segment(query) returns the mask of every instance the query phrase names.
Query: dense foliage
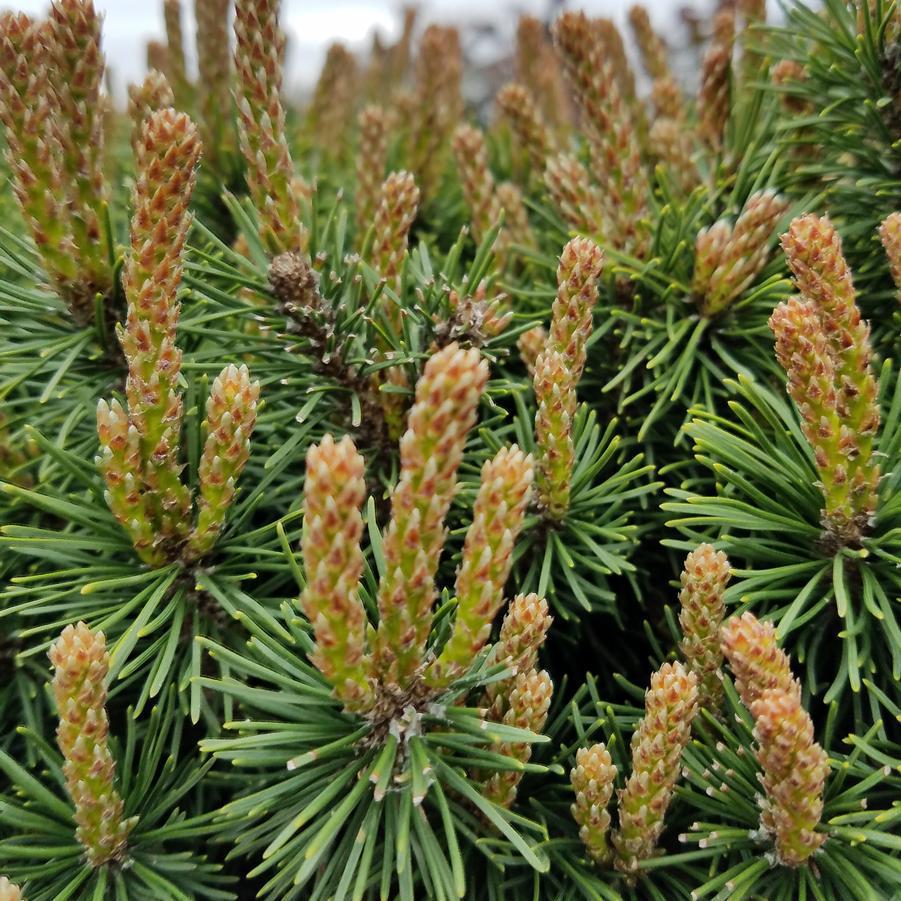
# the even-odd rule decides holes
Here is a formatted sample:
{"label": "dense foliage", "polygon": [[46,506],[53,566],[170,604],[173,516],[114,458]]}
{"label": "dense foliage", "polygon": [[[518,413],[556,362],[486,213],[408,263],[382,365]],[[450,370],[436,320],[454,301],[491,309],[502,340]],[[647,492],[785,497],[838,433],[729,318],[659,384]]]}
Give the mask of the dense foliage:
{"label": "dense foliage", "polygon": [[[46,18],[0,12],[0,118],[5,152],[0,265],[0,900],[250,898],[883,899],[901,885],[901,626],[901,384],[894,359],[901,323],[901,9],[895,0],[791,0],[773,25],[762,0],[724,2],[695,24],[695,41],[680,67],[641,5],[629,10],[629,43],[611,20],[569,10],[550,23],[523,16],[491,111],[464,98],[464,81],[498,87],[464,55],[460,31],[405,14],[399,39],[359,57],[335,43],[308,103],[290,106],[282,86],[286,47],[277,0],[195,0],[193,30],[179,0],[163,0],[167,41],[148,44],[148,74],[117,110],[105,88],[101,20],[91,0],[51,0]],[[197,78],[189,72],[184,33],[196,32]],[[683,67],[701,73],[695,96],[679,80]]]}

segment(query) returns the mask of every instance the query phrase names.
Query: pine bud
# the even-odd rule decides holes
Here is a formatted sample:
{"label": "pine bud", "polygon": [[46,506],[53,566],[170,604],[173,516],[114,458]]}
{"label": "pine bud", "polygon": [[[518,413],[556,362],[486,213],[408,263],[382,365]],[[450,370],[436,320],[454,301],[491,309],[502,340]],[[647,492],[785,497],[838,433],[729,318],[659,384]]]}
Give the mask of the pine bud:
{"label": "pine bud", "polygon": [[609,228],[606,222],[603,201],[599,190],[591,182],[589,174],[583,164],[575,157],[569,154],[561,153],[550,158],[544,174],[544,180],[556,208],[568,226],[573,230],[596,236],[604,235]]}
{"label": "pine bud", "polygon": [[480,486],[473,509],[473,520],[466,534],[460,567],[457,573],[455,589],[457,608],[454,630],[437,661],[433,678],[444,683],[464,672],[488,640],[493,621],[503,602],[503,593],[513,562],[513,549],[521,528],[530,496],[533,477],[532,458],[514,446],[502,449],[482,467]]}
{"label": "pine bud", "polygon": [[620,871],[634,875],[638,870],[638,863],[654,855],[664,824],[664,818],[680,773],[681,756],[690,739],[692,722],[697,711],[697,678],[677,662],[665,664],[652,675],[650,687],[645,696],[645,714],[639,723],[631,741],[632,771],[624,788],[618,791],[619,827],[611,837],[616,853],[614,864]]}
{"label": "pine bud", "polygon": [[792,676],[789,658],[777,645],[775,628],[772,623],[760,621],[751,612],[746,612],[739,617],[730,617],[724,624],[721,631],[721,648],[732,669],[736,688],[745,707],[751,710],[755,701],[771,688],[786,694],[796,694],[800,699],[800,685]]}
{"label": "pine bud", "polygon": [[196,525],[189,539],[189,552],[195,558],[201,557],[212,548],[224,524],[228,509],[233,503],[238,479],[249,458],[251,436],[254,428],[260,389],[259,381],[251,382],[247,367],[243,365],[239,368],[232,364],[226,367],[214,380],[206,406],[206,418],[203,424],[205,443],[198,467],[199,485],[198,517]]}
{"label": "pine bud", "polygon": [[898,290],[898,300],[901,305],[901,212],[893,212],[884,220],[879,229],[880,237],[888,259],[893,280]]}
{"label": "pine bud", "polygon": [[648,144],[650,155],[666,166],[667,176],[675,187],[683,194],[687,194],[699,184],[699,174],[694,158],[694,151],[692,138],[683,121],[663,116],[653,122],[648,135]]}
{"label": "pine bud", "polygon": [[288,252],[275,256],[270,263],[267,275],[270,289],[279,302],[279,309],[290,317],[300,319],[308,317],[322,306],[323,301],[319,289],[319,281],[317,273],[303,255],[293,252]]}
{"label": "pine bud", "polygon": [[128,89],[128,113],[132,123],[132,130],[131,139],[133,155],[137,157],[140,142],[144,123],[151,113],[174,106],[175,102],[174,94],[165,75],[157,70],[150,70],[140,85],[130,85]]}
{"label": "pine bud", "polygon": [[410,151],[411,169],[426,198],[434,197],[444,167],[447,147],[460,118],[462,109],[461,85],[463,66],[459,32],[456,28],[429,25],[423,33],[415,68],[416,93],[413,101]]}
{"label": "pine bud", "polygon": [[363,520],[360,512],[366,497],[363,459],[348,436],[337,443],[327,434],[320,444],[311,446],[307,453],[302,550],[307,583],[300,598],[301,607],[313,626],[316,645],[312,661],[332,685],[335,696],[350,710],[361,710],[371,701],[372,691],[369,681],[371,663],[365,652],[366,617],[359,593],[363,562],[361,544]]}
{"label": "pine bud", "polygon": [[597,282],[603,270],[604,256],[599,246],[590,238],[574,238],[566,244],[561,255],[557,270],[558,291],[552,306],[552,316],[548,347],[563,355],[567,363],[574,384],[578,383],[584,368],[586,357],[586,343],[592,332],[593,326],[592,315],[598,296]]}
{"label": "pine bud", "polygon": [[59,104],[50,82],[52,44],[49,26],[31,19],[23,13],[3,12],[0,16],[0,119],[5,131],[6,157],[15,197],[54,289],[64,301],[78,324],[86,324],[93,315],[93,295],[78,268],[77,252],[72,235],[71,215],[66,194],[68,180],[64,177],[62,148],[58,136],[61,120]]}
{"label": "pine bud", "polygon": [[161,541],[180,540],[186,532],[191,495],[181,481],[178,452],[183,403],[177,386],[182,356],[175,342],[180,308],[176,294],[182,278],[184,246],[191,220],[188,206],[195,181],[195,170],[201,150],[196,128],[186,115],[167,109],[153,113],[144,124],[137,155],[138,174],[134,189],[130,247],[123,270],[123,285],[128,305],[127,323],[116,330],[129,368],[126,383],[129,419],[139,435],[145,482],[161,512],[159,526]]}
{"label": "pine bud", "polygon": [[724,311],[748,288],[767,262],[770,238],[779,220],[788,208],[788,202],[772,190],[752,194],[732,228],[724,219],[699,233],[696,242],[696,258],[693,291],[699,302],[703,316],[712,317]]}
{"label": "pine bud", "polygon": [[431,611],[436,592],[434,579],[445,538],[444,521],[456,490],[456,478],[467,437],[476,420],[479,401],[488,379],[488,366],[475,349],[464,350],[454,343],[430,357],[416,386],[415,402],[409,413],[407,430],[400,442],[401,472],[391,497],[391,519],[382,541],[386,570],[378,591],[379,622],[377,646],[378,665],[383,681],[405,686],[420,666],[431,624]]}
{"label": "pine bud", "polygon": [[497,196],[500,206],[504,213],[505,225],[498,239],[499,251],[502,252],[510,244],[515,244],[526,247],[532,247],[537,246],[536,239],[529,222],[527,210],[521,189],[514,183],[507,181],[497,185]]}
{"label": "pine bud", "polygon": [[579,827],[579,835],[589,854],[594,861],[604,865],[612,855],[607,839],[611,818],[607,809],[614,790],[617,770],[604,744],[599,743],[587,748],[579,748],[576,753],[576,763],[570,772],[570,782],[576,797],[571,807],[572,815]]}
{"label": "pine bud", "polygon": [[163,72],[167,71],[169,67],[168,56],[168,48],[166,44],[157,40],[149,40],[146,44],[146,48],[145,57],[147,70],[151,69]]}
{"label": "pine bud", "polygon": [[556,522],[562,520],[569,509],[572,476],[575,460],[572,430],[577,401],[574,381],[568,362],[561,353],[549,348],[540,354],[536,362],[533,382],[537,406],[535,426],[536,432],[536,486],[539,502],[548,517]]}
{"label": "pine bud", "polygon": [[628,17],[631,28],[640,52],[645,69],[652,79],[670,78],[670,72],[665,44],[652,26],[647,8],[637,3],[629,9]]}
{"label": "pine bud", "polygon": [[814,452],[819,484],[824,500],[822,522],[828,533],[841,544],[855,544],[867,526],[876,506],[879,468],[871,459],[872,438],[851,429],[838,413],[840,379],[818,309],[812,302],[794,298],[777,306],[770,319],[770,325],[776,337],[776,355],[788,376],[787,389],[801,415],[803,431]]}
{"label": "pine bud", "polygon": [[807,80],[809,75],[805,66],[794,60],[783,59],[775,63],[770,70],[770,80],[779,93],[782,107],[787,113],[792,114],[810,115],[813,111],[811,102],[797,93],[798,86]]}
{"label": "pine bud", "polygon": [[23,897],[19,886],[10,882],[8,878],[4,876],[0,876],[0,901],[22,901]]}
{"label": "pine bud", "polygon": [[511,126],[517,141],[526,152],[533,172],[539,175],[545,171],[548,159],[554,150],[555,140],[546,125],[531,93],[526,87],[517,83],[509,83],[500,90],[497,96],[497,104]]}
{"label": "pine bud", "polygon": [[631,115],[622,93],[627,67],[617,75],[615,65],[617,44],[610,29],[590,22],[582,12],[565,12],[557,19],[553,28],[554,37],[577,101],[582,111],[591,152],[591,166],[597,183],[603,186],[603,198],[607,217],[613,227],[609,240],[617,247],[641,259],[647,244],[647,227],[641,221],[645,215],[650,188],[641,160],[640,148]]}
{"label": "pine bud", "polygon": [[518,19],[515,57],[517,79],[531,92],[545,120],[555,131],[570,125],[570,103],[559,61],[552,44],[547,38],[545,24],[535,16],[523,15]]}
{"label": "pine bud", "polygon": [[539,651],[544,642],[553,620],[549,613],[547,601],[535,593],[525,595],[517,595],[510,603],[503,619],[497,643],[491,649],[490,660],[492,664],[502,663],[513,669],[514,675],[504,680],[486,685],[482,706],[490,708],[492,719],[499,721],[503,711],[503,700],[515,676],[533,670],[537,665]]}
{"label": "pine bud", "polygon": [[[539,735],[544,728],[553,692],[553,685],[546,671],[537,672],[533,669],[516,677],[507,697],[502,722],[506,725],[529,730]],[[505,808],[511,807],[516,797],[518,785],[524,775],[520,770],[496,771],[484,785],[483,797]],[[526,764],[531,757],[532,747],[529,743],[511,743],[497,743],[492,750]]]}
{"label": "pine bud", "polygon": [[502,208],[496,192],[495,183],[488,165],[488,159],[483,135],[480,130],[469,125],[461,125],[454,134],[452,144],[462,184],[464,199],[469,209],[472,234],[476,243],[480,244],[485,237],[501,218]]}
{"label": "pine bud", "polygon": [[643,111],[636,105],[637,96],[635,76],[625,50],[625,44],[619,29],[613,19],[606,17],[595,17],[590,20],[590,26],[600,43],[602,50],[603,57],[610,61],[620,91],[633,116],[640,117]]}
{"label": "pine bud", "polygon": [[151,498],[143,490],[143,464],[139,435],[119,402],[114,399],[109,405],[104,399],[98,402],[96,417],[100,452],[94,461],[104,478],[106,486],[105,499],[112,513],[127,532],[141,559],[150,564],[163,563],[164,553],[155,544],[156,536]]}
{"label": "pine bud", "polygon": [[734,11],[725,9],[716,14],[714,21],[714,37],[703,59],[700,86],[697,103],[700,135],[713,152],[718,153],[722,148],[726,125],[729,119],[731,99],[730,94],[731,65],[734,36]]}
{"label": "pine bud", "polygon": [[703,544],[687,555],[681,577],[680,607],[679,621],[683,636],[680,647],[689,669],[698,677],[698,704],[714,713],[720,709],[723,693],[719,672],[724,656],[720,644],[720,630],[725,613],[724,592],[731,575],[730,564],[725,553],[716,550],[709,544]]}
{"label": "pine bud", "polygon": [[795,279],[795,284],[802,297],[815,303],[833,356],[839,383],[839,414],[844,419],[850,419],[849,425],[862,434],[872,436],[878,427],[878,409],[874,409],[877,389],[870,367],[871,353],[868,324],[861,319],[851,274],[842,252],[841,239],[829,220],[809,214],[792,221],[788,231],[782,238],[782,246]]}
{"label": "pine bud", "polygon": [[450,317],[443,319],[436,313],[433,317],[436,324],[435,339],[437,346],[444,346],[451,341],[463,338],[473,346],[483,346],[487,341],[503,332],[513,315],[509,308],[506,294],[502,292],[489,296],[487,280],[482,280],[473,293],[464,295],[462,299],[456,290],[451,290],[448,295],[448,303],[451,313]]}
{"label": "pine bud", "polygon": [[[229,23],[232,0],[194,0],[198,73],[198,112],[206,158],[211,167],[215,169],[221,164],[223,156],[233,145],[231,132],[233,103],[231,93],[232,80]],[[239,16],[248,12],[245,8],[250,0],[242,0],[237,4],[236,17],[236,27]],[[261,210],[262,206],[256,203],[256,209]]]}
{"label": "pine bud", "polygon": [[813,741],[814,728],[811,718],[801,705],[798,693],[775,688],[766,690],[752,703],[751,710],[755,720],[754,736],[757,742],[756,757],[762,768],[762,781],[766,796],[762,803],[761,828],[774,837],[777,858],[784,866],[797,867],[805,864],[827,840],[827,834],[815,831],[822,817],[824,784],[829,771],[828,757],[819,744]]}
{"label": "pine bud", "polygon": [[184,110],[191,104],[193,90],[186,71],[186,58],[182,24],[182,11],[181,0],[164,0],[164,19],[167,42],[167,66],[165,70],[174,92],[175,100],[172,105]]}
{"label": "pine bud", "polygon": [[100,101],[105,64],[101,48],[101,20],[91,0],[53,0],[48,21],[52,60],[48,72],[59,106],[58,134],[64,169],[67,174],[72,233],[82,275],[93,290],[105,295],[112,289],[112,272],[107,256],[107,240],[104,207],[109,197],[103,170],[104,156],[103,108]]}
{"label": "pine bud", "polygon": [[282,65],[285,37],[278,24],[278,0],[237,0],[234,26],[236,41],[234,61],[236,70],[235,99],[237,105],[239,145],[248,165],[247,178],[249,191],[259,216],[260,240],[271,254],[305,250],[308,236],[300,218],[300,204],[292,186],[293,164],[286,136],[284,108],[281,101]]}
{"label": "pine bud", "polygon": [[343,44],[335,42],[328,47],[323,67],[314,90],[308,115],[308,127],[316,144],[333,156],[341,157],[347,144],[347,132],[351,123],[357,94],[358,72],[356,58]]}
{"label": "pine bud", "polygon": [[361,245],[372,222],[379,198],[380,189],[384,178],[388,152],[389,122],[385,111],[381,106],[371,105],[364,108],[358,117],[359,127],[359,144],[357,153],[355,206],[358,235],[358,244]]}
{"label": "pine bud", "polygon": [[691,146],[691,136],[684,123],[685,115],[683,90],[672,76],[666,76],[657,78],[653,81],[651,91],[651,98],[657,117],[671,119],[674,123],[679,125],[689,147]]}
{"label": "pine bud", "polygon": [[547,344],[548,335],[543,326],[538,325],[522,333],[517,340],[517,347],[521,358],[530,376],[534,378],[536,364],[538,357]]}
{"label": "pine bud", "polygon": [[68,625],[48,652],[55,671],[52,686],[60,719],[57,731],[57,742],[64,758],[63,771],[68,791],[75,807],[76,837],[85,850],[88,861],[94,868],[124,857],[129,834],[138,818],[123,819],[123,802],[115,787],[115,763],[108,746],[108,722],[105,709],[106,697],[105,683],[109,661],[104,634],[93,631],[81,622],[76,626]]}
{"label": "pine bud", "polygon": [[[382,185],[374,218],[374,235],[369,260],[373,267],[396,294],[400,290],[402,265],[407,254],[408,236],[419,209],[420,193],[412,174],[403,171],[391,173]],[[399,312],[391,306],[391,321],[399,325]]]}
{"label": "pine bud", "polygon": [[879,426],[878,387],[870,366],[871,352],[868,324],[861,319],[849,269],[842,254],[840,239],[828,220],[809,215],[794,220],[781,241],[803,301],[791,301],[776,308],[770,322],[777,339],[777,357],[789,376],[788,389],[801,414],[807,438],[813,448],[825,501],[824,524],[833,538],[843,544],[856,544],[876,510],[880,470],[873,458],[875,436]]}

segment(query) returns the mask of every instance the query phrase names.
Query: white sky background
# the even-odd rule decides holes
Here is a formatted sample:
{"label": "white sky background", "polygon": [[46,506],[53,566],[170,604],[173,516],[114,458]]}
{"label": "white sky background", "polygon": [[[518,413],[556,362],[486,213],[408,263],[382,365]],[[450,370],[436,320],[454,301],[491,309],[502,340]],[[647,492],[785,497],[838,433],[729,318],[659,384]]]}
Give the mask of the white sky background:
{"label": "white sky background", "polygon": [[[304,91],[314,82],[329,43],[338,39],[356,51],[368,47],[375,28],[390,41],[397,36],[400,19],[400,0],[282,0],[282,23],[289,36],[288,74],[285,82],[288,92]],[[122,98],[126,84],[140,80],[145,69],[145,46],[150,38],[164,39],[162,0],[95,0],[95,6],[105,14],[104,48],[118,94]],[[454,23],[493,22],[512,40],[517,12],[527,12],[544,15],[550,5],[548,0],[425,0],[420,5],[420,20]],[[636,0],[578,0],[565,5],[608,16],[624,26],[626,9]],[[691,0],[644,0],[659,31],[664,35],[673,27],[678,8]],[[45,13],[50,0],[0,0],[0,9],[13,8],[32,13]],[[189,47],[193,42],[193,0],[183,0],[185,36]],[[696,0],[691,5],[709,5]]]}

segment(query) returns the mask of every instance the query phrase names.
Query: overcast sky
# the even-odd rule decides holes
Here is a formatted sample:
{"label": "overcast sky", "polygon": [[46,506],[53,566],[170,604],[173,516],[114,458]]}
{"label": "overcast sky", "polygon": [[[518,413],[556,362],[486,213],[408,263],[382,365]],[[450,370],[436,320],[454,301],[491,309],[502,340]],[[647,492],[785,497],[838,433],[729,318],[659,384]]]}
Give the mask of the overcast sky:
{"label": "overcast sky", "polygon": [[[328,44],[339,39],[355,49],[367,46],[375,28],[389,38],[397,34],[400,0],[282,0],[282,20],[291,42],[287,84],[290,89],[302,89],[315,79]],[[95,0],[95,6],[105,14],[104,47],[120,96],[124,84],[138,80],[144,71],[145,47],[149,39],[163,37],[162,0]],[[516,11],[545,13],[549,0],[426,0],[421,5],[423,19],[439,19],[450,22],[492,19],[512,35]],[[624,21],[625,11],[634,0],[581,0],[568,5]],[[671,23],[680,0],[645,0],[662,31]],[[45,12],[50,0],[0,0],[0,9],[14,8],[33,13]],[[192,39],[193,15],[186,14],[184,25],[189,43]],[[193,9],[193,0],[182,0],[187,13]]]}

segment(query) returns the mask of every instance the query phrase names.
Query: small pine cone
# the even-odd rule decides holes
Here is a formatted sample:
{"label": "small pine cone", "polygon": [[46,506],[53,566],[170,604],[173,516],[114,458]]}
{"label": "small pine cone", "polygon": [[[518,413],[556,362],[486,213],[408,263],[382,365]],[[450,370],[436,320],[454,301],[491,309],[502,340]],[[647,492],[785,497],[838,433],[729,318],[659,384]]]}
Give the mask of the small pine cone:
{"label": "small pine cone", "polygon": [[279,310],[290,318],[302,320],[321,307],[323,301],[319,291],[319,276],[303,255],[293,252],[287,252],[275,256],[270,263],[267,273],[270,289],[279,302]]}
{"label": "small pine cone", "polygon": [[163,562],[163,551],[155,545],[156,535],[151,499],[143,492],[143,467],[139,435],[119,402],[115,399],[109,404],[103,400],[99,400],[96,414],[100,453],[94,460],[106,483],[105,499],[112,513],[129,534],[134,547],[143,561],[153,565]]}
{"label": "small pine cone", "polygon": [[198,469],[199,483],[198,516],[197,523],[189,539],[189,553],[195,560],[211,550],[224,524],[227,512],[234,500],[237,482],[249,458],[251,436],[255,425],[260,386],[258,381],[251,382],[246,364],[239,368],[232,364],[223,369],[214,381],[206,405],[206,417],[203,424],[205,442]]}
{"label": "small pine cone", "polygon": [[358,117],[359,127],[359,144],[357,152],[355,205],[358,243],[361,246],[372,223],[385,173],[388,151],[389,123],[387,114],[381,106],[371,105],[364,108]]}
{"label": "small pine cone", "polygon": [[698,298],[703,316],[712,317],[722,312],[748,288],[767,262],[771,237],[778,222],[788,208],[788,202],[772,190],[752,194],[732,228],[722,219],[709,229],[704,229],[699,233],[696,243],[696,269],[692,289]]}
{"label": "small pine cone", "polygon": [[608,229],[603,201],[599,190],[594,186],[584,165],[575,157],[569,154],[561,153],[550,158],[544,174],[544,180],[556,208],[568,226],[573,230],[596,236],[602,236]]}
{"label": "small pine cone", "polygon": [[49,28],[45,23],[35,22],[23,13],[0,12],[0,115],[6,143],[5,157],[11,176],[14,195],[54,289],[66,303],[74,319],[81,325],[90,321],[94,314],[93,295],[78,269],[77,251],[73,244],[71,217],[66,192],[62,150],[57,133],[60,114],[58,101],[49,81],[49,71],[52,64]]}
{"label": "small pine cone", "polygon": [[593,326],[592,313],[598,297],[597,281],[603,271],[604,257],[602,250],[592,239],[579,237],[570,240],[563,249],[557,269],[558,291],[553,304],[548,348],[562,354],[565,359],[574,385],[578,383],[584,369],[586,358],[586,343],[592,332]]}
{"label": "small pine cone", "polygon": [[517,341],[517,347],[522,361],[526,367],[529,375],[534,378],[537,359],[546,346],[548,339],[548,334],[543,326],[537,325],[521,334]]}
{"label": "small pine cone", "polygon": [[700,86],[697,102],[699,121],[699,133],[710,149],[717,154],[722,148],[726,125],[729,119],[731,99],[730,92],[732,50],[734,38],[734,11],[725,9],[716,14],[714,21],[714,37],[703,59]]}
{"label": "small pine cone", "polygon": [[340,157],[344,154],[347,143],[347,133],[351,124],[356,99],[359,76],[356,58],[343,44],[335,42],[328,47],[323,67],[314,90],[308,114],[308,128],[315,143],[328,151],[330,155]]}
{"label": "small pine cone", "polygon": [[185,46],[182,25],[182,11],[181,0],[164,0],[164,19],[167,42],[167,66],[165,71],[172,86],[175,98],[173,105],[182,110],[188,108],[192,100],[193,89],[187,76]]}
{"label": "small pine cone", "polygon": [[604,744],[599,743],[587,748],[579,748],[576,753],[576,762],[570,773],[570,782],[576,797],[571,807],[572,816],[579,826],[579,835],[591,858],[599,864],[607,863],[612,853],[607,840],[611,817],[607,809],[614,790],[617,770]]}
{"label": "small pine cone", "polygon": [[101,48],[101,17],[96,11],[92,0],[53,0],[48,19],[52,61],[48,71],[59,105],[57,134],[62,151],[64,169],[67,173],[72,233],[82,274],[94,290],[106,295],[112,288],[112,268],[108,262],[105,207],[109,194],[104,173],[104,128],[101,95],[105,64]]}
{"label": "small pine cone", "polygon": [[451,313],[449,318],[443,320],[436,314],[433,318],[436,324],[435,333],[435,342],[439,348],[454,340],[465,340],[473,346],[483,346],[487,341],[503,332],[512,317],[506,293],[499,293],[489,298],[487,281],[482,280],[473,294],[468,294],[461,298],[456,290],[451,290],[447,298]]}
{"label": "small pine cone", "polygon": [[539,502],[548,517],[555,521],[563,520],[569,508],[572,477],[575,461],[572,427],[577,403],[574,381],[567,361],[561,353],[548,348],[540,354],[535,365],[534,385],[537,407],[535,424],[536,434],[536,486]]}
{"label": "small pine cone", "polygon": [[156,70],[150,70],[145,77],[143,82],[138,85],[130,85],[128,89],[128,113],[132,123],[132,134],[131,139],[133,155],[137,157],[140,142],[144,123],[152,112],[175,106],[175,96],[167,78],[164,74]]}
{"label": "small pine cone", "polygon": [[488,380],[488,366],[476,349],[462,350],[455,342],[430,357],[416,386],[415,401],[409,413],[407,430],[400,442],[400,476],[391,496],[391,519],[382,541],[386,572],[379,587],[378,606],[380,617],[377,645],[378,665],[383,681],[405,687],[420,666],[431,626],[431,611],[436,592],[434,579],[445,538],[444,521],[456,490],[457,474],[468,434],[476,422],[479,402]]}
{"label": "small pine cone", "polygon": [[327,434],[320,444],[311,446],[307,453],[302,550],[307,583],[300,598],[301,607],[313,626],[316,645],[312,661],[332,685],[334,694],[350,710],[358,711],[368,706],[373,698],[369,680],[371,663],[365,651],[366,617],[359,593],[363,564],[361,540],[364,525],[360,511],[366,498],[365,467],[363,459],[348,436],[337,443]]}
{"label": "small pine cone", "polygon": [[159,537],[164,542],[183,538],[187,530],[191,495],[181,481],[178,449],[183,404],[177,387],[182,355],[176,344],[176,331],[180,310],[177,294],[182,275],[184,246],[192,217],[188,208],[196,177],[195,172],[201,149],[196,127],[187,115],[168,109],[157,111],[145,121],[137,156],[138,173],[134,188],[130,246],[123,272],[123,286],[129,306],[125,326],[116,329],[128,366],[126,385],[130,421],[140,436],[144,480],[160,507]]}
{"label": "small pine cone", "polygon": [[300,204],[292,185],[294,167],[286,137],[285,112],[281,99],[283,53],[285,37],[278,24],[278,0],[237,0],[234,26],[236,41],[234,60],[236,73],[235,100],[237,105],[239,145],[248,165],[247,178],[249,192],[259,216],[259,230],[262,243],[272,255],[289,251],[301,252],[305,250],[308,236],[301,221]]}
{"label": "small pine cone", "polygon": [[[400,290],[402,266],[407,253],[409,232],[417,216],[420,200],[420,192],[412,173],[402,171],[391,173],[382,184],[374,218],[374,235],[368,261],[396,294]],[[399,326],[399,319],[393,305],[390,320]]]}
{"label": "small pine cone", "polygon": [[466,670],[488,639],[494,619],[503,602],[503,592],[512,566],[514,545],[521,529],[530,497],[534,474],[532,458],[514,445],[503,449],[483,465],[480,486],[473,508],[473,519],[465,538],[461,564],[456,577],[457,612],[453,633],[443,649],[433,672],[433,679],[444,684]]}
{"label": "small pine cone", "polygon": [[509,83],[498,92],[497,99],[498,106],[510,124],[517,141],[527,154],[533,171],[539,175],[544,172],[549,158],[554,151],[555,143],[553,136],[546,125],[531,93],[526,87],[517,83]]}
{"label": "small pine cone", "polygon": [[64,759],[63,770],[68,791],[75,808],[76,838],[85,849],[89,864],[96,867],[125,857],[128,836],[137,821],[136,817],[123,819],[123,802],[115,787],[115,763],[108,746],[108,722],[105,709],[106,697],[105,683],[109,661],[103,632],[95,632],[82,622],[75,626],[67,626],[48,654],[55,670],[52,685],[60,720],[57,732],[57,742]]}
{"label": "small pine cone", "polygon": [[469,209],[471,227],[474,240],[478,245],[498,222],[502,213],[502,207],[496,192],[494,180],[488,165],[488,158],[483,135],[480,130],[469,125],[461,125],[454,134],[452,145],[460,175],[465,201]]}
{"label": "small pine cone", "polygon": [[687,555],[681,577],[680,607],[679,622],[683,636],[680,649],[690,670],[698,677],[698,705],[716,714],[722,705],[723,691],[719,673],[724,658],[720,643],[720,630],[725,613],[724,592],[732,572],[725,552],[717,551],[709,544],[703,544]]}
{"label": "small pine cone", "polygon": [[411,111],[411,126],[410,167],[426,199],[435,196],[443,172],[451,137],[459,122],[463,106],[461,87],[463,65],[459,31],[455,28],[430,25],[423,31],[415,67],[416,89]]}
{"label": "small pine cone", "polygon": [[888,259],[893,280],[898,290],[898,300],[901,305],[901,212],[892,212],[882,223],[879,230],[881,240]]}
{"label": "small pine cone", "polygon": [[[233,108],[231,89],[232,82],[229,22],[232,0],[194,0],[198,75],[198,112],[206,159],[212,169],[219,166],[225,153],[233,147],[233,137],[227,129],[231,129],[232,117],[229,113]],[[242,12],[247,0],[242,0],[237,4],[236,19]],[[168,60],[161,68],[164,72],[168,66]]]}
{"label": "small pine cone", "polygon": [[[506,725],[529,730],[540,735],[546,722],[553,692],[553,684],[546,671],[537,672],[533,669],[516,677],[505,700],[505,711],[501,721]],[[520,770],[496,771],[485,783],[482,793],[485,798],[504,808],[510,808],[515,800],[519,783],[523,774]],[[492,751],[508,756],[524,764],[531,758],[532,748],[531,743],[499,743],[492,747]]]}
{"label": "small pine cone", "polygon": [[655,855],[666,812],[679,776],[682,754],[690,739],[692,723],[697,711],[697,678],[677,662],[665,664],[652,675],[650,687],[645,696],[645,713],[631,739],[632,771],[624,788],[618,791],[619,827],[612,836],[615,853],[614,865],[618,870],[634,876],[638,870],[638,863]]}
{"label": "small pine cone", "polygon": [[653,79],[671,78],[667,55],[667,49],[665,43],[653,28],[647,8],[640,4],[636,4],[629,9],[628,18],[635,39],[641,53],[642,61],[649,76]]}
{"label": "small pine cone", "polygon": [[623,89],[633,82],[624,55],[622,65],[617,69],[616,62],[620,57],[621,40],[614,26],[601,20],[590,22],[583,12],[565,12],[554,22],[553,33],[576,99],[581,109],[591,151],[591,164],[596,182],[603,187],[605,210],[612,227],[610,240],[617,247],[641,259],[647,245],[648,231],[644,222],[650,190],[647,175],[643,167],[638,137]]}
{"label": "small pine cone", "polygon": [[822,817],[825,780],[829,772],[828,757],[819,744],[813,741],[814,730],[811,718],[801,705],[798,693],[775,688],[766,690],[752,703],[751,711],[755,721],[754,734],[757,744],[756,757],[762,769],[762,782],[766,796],[762,803],[761,828],[774,837],[777,857],[783,866],[796,867],[804,865],[828,839],[826,833],[815,831]]}
{"label": "small pine cone", "polygon": [[19,886],[11,882],[4,876],[0,876],[0,901],[22,901],[23,897]]}
{"label": "small pine cone", "polygon": [[767,690],[776,689],[786,694],[795,694],[800,698],[800,685],[792,676],[789,658],[777,645],[775,628],[772,623],[761,621],[748,611],[738,617],[730,617],[723,625],[721,631],[721,648],[730,665],[734,676],[735,686],[745,707],[751,710],[755,701]]}

